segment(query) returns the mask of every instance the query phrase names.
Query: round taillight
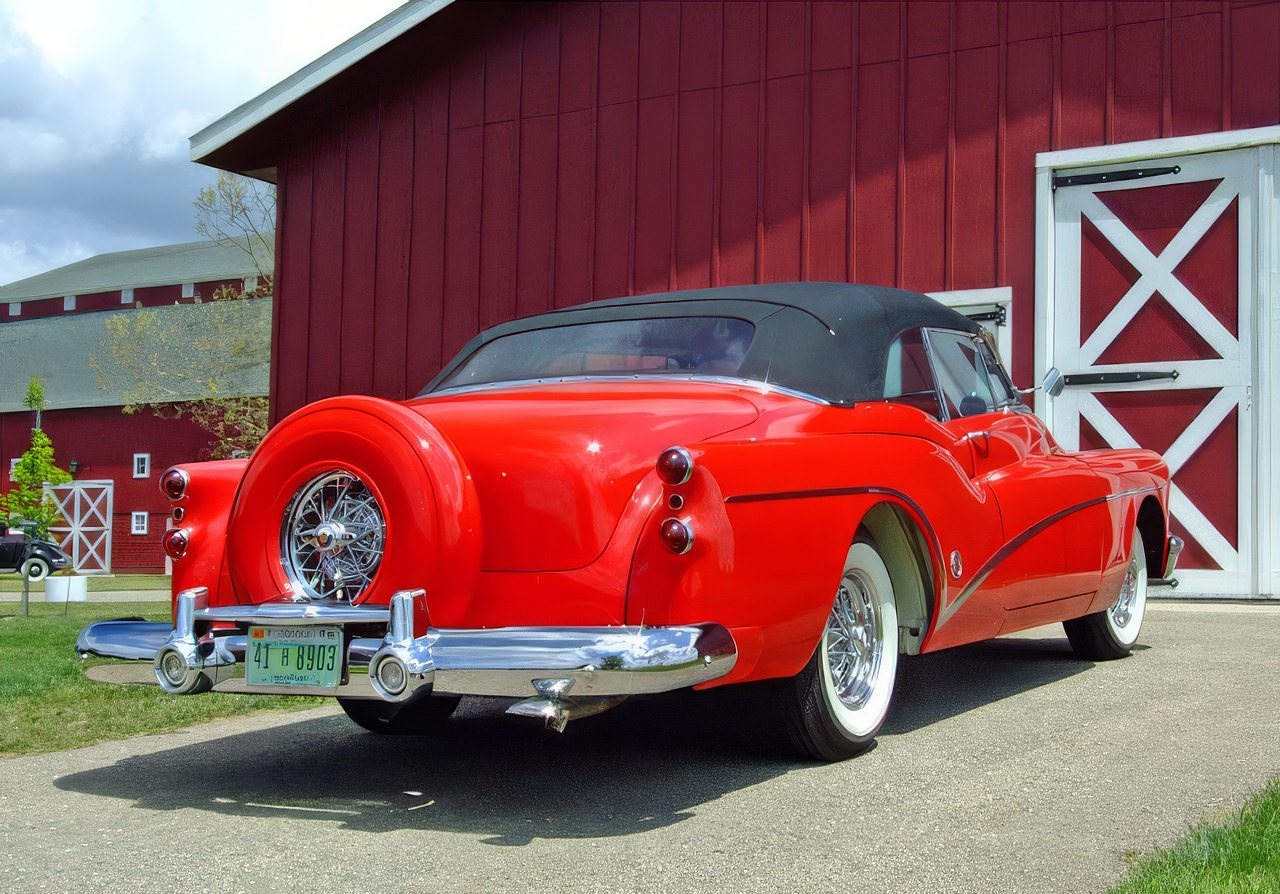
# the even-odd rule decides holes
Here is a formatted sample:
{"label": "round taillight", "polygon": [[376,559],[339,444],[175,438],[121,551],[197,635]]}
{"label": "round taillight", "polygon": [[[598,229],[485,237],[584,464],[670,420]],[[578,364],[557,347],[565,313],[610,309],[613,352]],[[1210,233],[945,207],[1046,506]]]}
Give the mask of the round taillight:
{"label": "round taillight", "polygon": [[663,541],[672,552],[678,555],[685,554],[691,549],[694,539],[694,533],[691,525],[684,521],[674,518],[669,518],[663,522],[660,528],[660,535]]}
{"label": "round taillight", "polygon": [[162,539],[162,545],[165,552],[171,559],[179,559],[184,556],[189,544],[189,533],[184,527],[168,530]]}
{"label": "round taillight", "polygon": [[160,488],[165,497],[171,501],[181,500],[186,494],[189,484],[189,477],[183,469],[173,468],[165,472],[160,481]]}
{"label": "round taillight", "polygon": [[172,511],[172,516],[175,522],[181,522],[185,516],[185,508],[181,506],[175,506]]}
{"label": "round taillight", "polygon": [[691,477],[694,466],[693,458],[687,449],[680,447],[670,447],[659,456],[656,466],[659,477],[666,483],[670,485],[680,485],[686,483]]}

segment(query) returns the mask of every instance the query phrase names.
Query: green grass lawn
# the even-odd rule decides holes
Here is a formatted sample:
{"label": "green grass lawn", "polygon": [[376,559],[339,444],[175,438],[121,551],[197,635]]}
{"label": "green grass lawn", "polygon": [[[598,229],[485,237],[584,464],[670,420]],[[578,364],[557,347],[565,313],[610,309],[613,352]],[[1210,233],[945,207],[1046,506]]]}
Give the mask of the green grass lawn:
{"label": "green grass lawn", "polygon": [[1139,859],[1130,875],[1123,883],[1112,890],[1112,894],[1260,894],[1280,891],[1280,778],[1223,823],[1205,823],[1175,846]]}
{"label": "green grass lawn", "polygon": [[[136,590],[169,590],[171,578],[167,575],[149,574],[123,574],[114,576],[92,577],[88,584],[90,594],[97,592],[114,592]],[[22,589],[22,577],[16,574],[0,575],[0,593],[20,593]],[[43,595],[44,589],[43,582],[31,584],[31,593]]]}
{"label": "green grass lawn", "polygon": [[18,616],[16,603],[0,605],[0,758],[58,750],[141,734],[167,731],[213,719],[262,710],[294,709],[327,703],[327,699],[214,693],[188,697],[166,695],[158,686],[116,685],[94,682],[84,676],[85,665],[109,663],[98,658],[82,663],[73,649],[78,630],[92,621],[124,617],[142,617],[148,620],[169,620],[168,603],[54,604],[33,601],[29,618]]}

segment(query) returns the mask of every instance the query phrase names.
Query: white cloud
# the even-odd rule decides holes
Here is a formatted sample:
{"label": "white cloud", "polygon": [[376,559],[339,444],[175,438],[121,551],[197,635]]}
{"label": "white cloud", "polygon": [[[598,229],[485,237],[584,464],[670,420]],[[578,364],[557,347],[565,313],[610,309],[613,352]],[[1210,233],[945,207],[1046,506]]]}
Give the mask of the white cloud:
{"label": "white cloud", "polygon": [[[213,174],[189,162],[188,137],[386,14],[398,4],[390,0],[153,0],[0,0],[0,247],[0,285],[31,274],[30,266],[66,256],[68,245],[88,253],[194,239],[190,205],[196,187]],[[36,220],[74,228],[69,232],[39,233],[32,229]],[[144,202],[120,193],[125,188],[158,191]],[[104,237],[123,232],[143,241],[133,247]],[[52,237],[62,249],[44,243]]]}

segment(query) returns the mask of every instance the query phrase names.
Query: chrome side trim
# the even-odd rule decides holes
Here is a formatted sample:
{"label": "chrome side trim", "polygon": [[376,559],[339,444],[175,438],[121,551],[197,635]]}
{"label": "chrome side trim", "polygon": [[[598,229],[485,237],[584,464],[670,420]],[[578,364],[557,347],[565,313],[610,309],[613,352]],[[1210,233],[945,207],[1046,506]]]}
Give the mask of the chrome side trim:
{"label": "chrome side trim", "polygon": [[1058,522],[1081,510],[1123,498],[1157,491],[1156,487],[1142,487],[1114,493],[1090,499],[1055,512],[1029,527],[1005,543],[978,571],[953,602],[940,612],[934,631],[940,629],[979,588],[1001,563],[1032,538]]}

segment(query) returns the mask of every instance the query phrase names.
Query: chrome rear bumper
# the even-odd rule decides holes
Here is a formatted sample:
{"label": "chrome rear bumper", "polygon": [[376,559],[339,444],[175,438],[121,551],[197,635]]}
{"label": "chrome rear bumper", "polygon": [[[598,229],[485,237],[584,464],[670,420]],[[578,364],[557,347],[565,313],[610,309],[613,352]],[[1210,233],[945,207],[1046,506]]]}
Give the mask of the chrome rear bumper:
{"label": "chrome rear bumper", "polygon": [[[88,626],[79,635],[76,648],[79,654],[154,661],[159,685],[178,695],[209,690],[274,694],[325,695],[403,702],[425,694],[563,698],[621,697],[680,689],[722,677],[732,671],[738,655],[730,632],[718,624],[663,627],[580,627],[562,628],[428,629],[424,636],[414,638],[414,606],[422,591],[402,591],[393,596],[390,607],[281,602],[208,608],[206,589],[198,588],[179,594],[175,626],[133,621],[105,621]],[[213,622],[281,625],[335,624],[348,628],[345,672],[337,688],[246,685],[243,672],[248,630],[224,633],[210,629]],[[383,685],[378,671],[388,659],[401,663],[405,685],[395,689]],[[387,631],[383,637],[368,635],[379,629]]]}

